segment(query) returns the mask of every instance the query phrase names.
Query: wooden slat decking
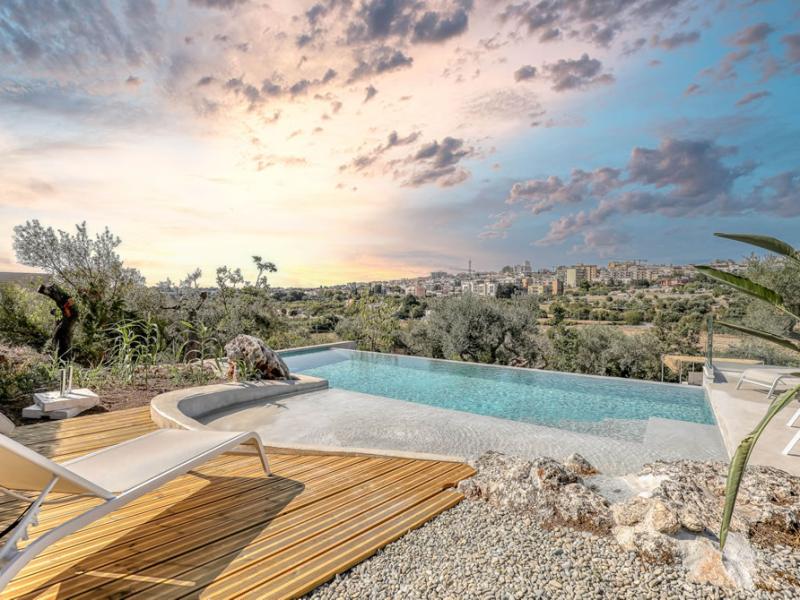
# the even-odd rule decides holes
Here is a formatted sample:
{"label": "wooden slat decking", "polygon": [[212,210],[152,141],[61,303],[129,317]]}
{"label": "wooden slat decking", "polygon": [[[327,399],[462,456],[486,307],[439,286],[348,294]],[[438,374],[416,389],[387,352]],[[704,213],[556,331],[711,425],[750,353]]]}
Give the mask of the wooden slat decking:
{"label": "wooden slat decking", "polygon": [[[462,497],[452,486],[474,473],[469,466],[457,463],[393,458],[326,455],[270,455],[273,477],[265,478],[256,456],[225,455],[143,497],[57,543],[28,565],[8,586],[0,598],[239,598],[296,598],[371,555],[380,548],[459,502]],[[58,461],[72,458],[154,430],[146,407],[18,428],[15,439]],[[86,499],[45,507],[32,537],[55,526],[97,500]],[[0,502],[0,528],[13,520],[23,507],[18,502]]]}

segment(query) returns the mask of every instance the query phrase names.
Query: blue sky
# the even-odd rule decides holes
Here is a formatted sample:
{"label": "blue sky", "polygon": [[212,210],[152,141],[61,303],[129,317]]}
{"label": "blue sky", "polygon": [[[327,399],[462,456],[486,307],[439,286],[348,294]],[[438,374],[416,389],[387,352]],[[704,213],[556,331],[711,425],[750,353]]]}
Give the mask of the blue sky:
{"label": "blue sky", "polygon": [[317,2],[230,0],[35,2],[9,0],[0,7],[0,153],[0,269],[18,269],[10,242],[13,226],[33,217],[63,230],[84,219],[95,231],[107,226],[123,238],[122,255],[153,282],[201,267],[208,281],[218,265],[244,266],[255,252],[279,264],[274,283],[307,285],[406,276],[473,264],[485,270],[528,259],[537,267],[638,257],[653,262],[692,262],[743,255],[743,247],[712,237],[713,231],[767,232],[800,246],[800,116],[800,7],[791,1],[549,0],[543,3],[497,0],[321,0]]}

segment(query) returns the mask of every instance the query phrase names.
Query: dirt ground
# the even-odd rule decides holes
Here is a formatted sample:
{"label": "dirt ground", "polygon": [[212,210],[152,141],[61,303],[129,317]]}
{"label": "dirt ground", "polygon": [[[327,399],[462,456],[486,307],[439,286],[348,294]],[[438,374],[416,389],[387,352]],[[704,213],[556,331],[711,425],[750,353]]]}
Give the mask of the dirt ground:
{"label": "dirt ground", "polygon": [[[153,397],[162,393],[199,384],[180,382],[168,377],[150,378],[147,385],[140,381],[127,385],[121,386],[116,383],[112,386],[98,387],[92,389],[101,397],[99,405],[82,413],[82,415],[97,414],[148,405]],[[33,404],[32,396],[28,395],[3,401],[3,413],[18,426],[41,422],[47,420],[21,419],[22,409]],[[224,381],[220,379],[208,383],[214,383]]]}

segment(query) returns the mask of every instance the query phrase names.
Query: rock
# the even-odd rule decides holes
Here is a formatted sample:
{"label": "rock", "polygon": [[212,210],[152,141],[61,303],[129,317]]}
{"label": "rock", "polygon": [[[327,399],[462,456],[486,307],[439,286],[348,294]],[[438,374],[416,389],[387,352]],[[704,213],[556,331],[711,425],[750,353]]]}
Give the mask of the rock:
{"label": "rock", "polygon": [[[731,530],[741,532],[757,543],[764,545],[782,544],[800,548],[800,477],[794,477],[776,468],[753,465],[749,465],[742,480],[733,517]],[[714,531],[718,529],[724,505],[725,485],[728,465],[720,462],[677,461],[663,462],[659,461],[645,466],[641,473],[667,477],[652,491],[652,498],[660,500],[676,515],[682,527],[691,532]]]}
{"label": "rock", "polygon": [[672,534],[676,533],[680,528],[680,524],[676,514],[665,503],[658,499],[654,499],[649,502],[649,507],[644,521],[647,528],[660,533]]}
{"label": "rock", "polygon": [[611,508],[614,521],[619,525],[626,526],[633,526],[643,520],[648,511],[648,503],[649,499],[637,496],[629,499],[621,503],[613,504]]}
{"label": "rock", "polygon": [[495,507],[533,515],[551,525],[565,524],[580,529],[604,533],[610,531],[612,523],[608,502],[605,498],[585,485],[580,477],[560,463],[550,458],[540,458],[530,461],[494,452],[487,452],[475,462],[476,476],[459,484],[459,489],[467,498],[483,500]]}
{"label": "rock", "polygon": [[581,455],[577,453],[574,453],[565,459],[564,466],[576,474],[582,476],[588,476],[598,474],[599,472],[591,463]]}
{"label": "rock", "polygon": [[229,365],[228,376],[233,378],[242,364],[257,378],[269,380],[283,380],[291,378],[288,367],[278,354],[271,349],[261,339],[247,335],[239,335],[224,346]]}
{"label": "rock", "polygon": [[728,573],[723,563],[719,550],[708,540],[704,538],[699,538],[690,544],[684,551],[683,563],[688,572],[687,579],[692,582],[699,583],[709,583],[719,587],[728,588],[736,588],[736,583]]}

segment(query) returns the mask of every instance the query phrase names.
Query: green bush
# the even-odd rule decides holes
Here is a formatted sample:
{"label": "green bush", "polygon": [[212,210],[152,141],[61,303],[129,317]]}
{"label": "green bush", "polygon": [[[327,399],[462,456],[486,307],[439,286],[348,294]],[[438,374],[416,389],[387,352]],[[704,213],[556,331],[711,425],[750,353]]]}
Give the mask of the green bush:
{"label": "green bush", "polygon": [[50,312],[53,305],[50,300],[28,288],[12,283],[2,283],[0,287],[0,340],[16,346],[28,346],[40,351],[46,347],[50,339],[55,318]]}

